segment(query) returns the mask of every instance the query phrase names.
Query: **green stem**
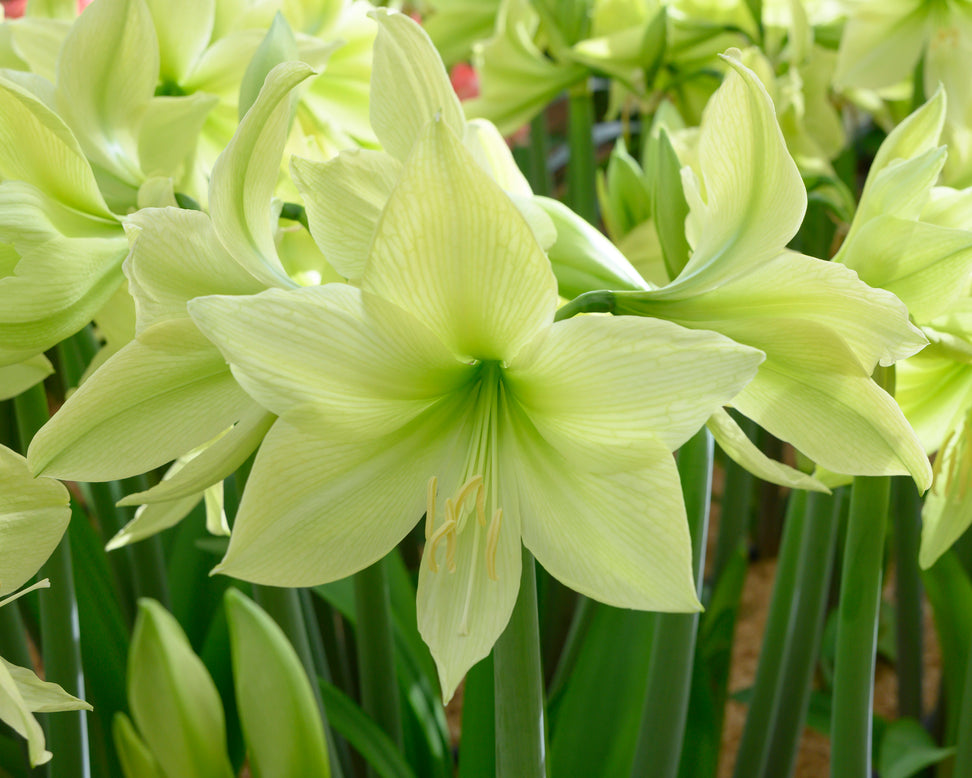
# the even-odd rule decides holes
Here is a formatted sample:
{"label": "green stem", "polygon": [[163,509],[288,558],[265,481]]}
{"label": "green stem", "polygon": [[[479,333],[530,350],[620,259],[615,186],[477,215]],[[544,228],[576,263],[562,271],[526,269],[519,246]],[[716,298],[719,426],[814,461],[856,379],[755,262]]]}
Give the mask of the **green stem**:
{"label": "green stem", "polygon": [[[156,600],[171,610],[171,602],[165,556],[160,536],[156,534],[138,542],[131,544],[131,558],[133,563],[135,591],[138,598],[147,597]],[[129,493],[141,492],[148,489],[150,485],[147,478],[143,475],[123,481],[116,486],[116,494],[119,487],[122,492]],[[127,510],[115,507],[122,521],[127,522]]]}
{"label": "green stem", "polygon": [[586,80],[570,91],[568,98],[568,137],[569,157],[567,173],[568,199],[571,208],[579,215],[591,224],[596,225],[598,221],[596,194],[596,163],[593,136],[594,114],[592,97]]}
{"label": "green stem", "polygon": [[951,776],[965,776],[972,775],[972,651],[970,651],[965,676],[965,686],[959,716],[957,730],[957,739],[955,759],[951,771]]}
{"label": "green stem", "polygon": [[[680,614],[658,613],[649,663],[648,679],[637,747],[631,775],[635,777],[650,775],[656,778],[674,778],[678,772],[688,709],[699,614]],[[678,456],[678,466],[692,541],[693,570],[696,577],[697,594],[701,594],[712,480],[713,439],[704,427],[680,448]]]}
{"label": "green stem", "polygon": [[260,585],[253,585],[254,599],[274,620],[280,626],[296,652],[307,675],[323,724],[328,748],[332,778],[342,778],[343,772],[338,757],[338,753],[323,705],[312,653],[305,624],[298,590],[294,589]]}
{"label": "green stem", "polygon": [[26,629],[20,614],[18,603],[12,602],[0,609],[0,656],[13,664],[24,667],[32,667],[32,662],[26,638]]}
{"label": "green stem", "polygon": [[496,777],[501,778],[544,778],[546,753],[543,688],[540,653],[535,566],[533,558],[524,547],[522,554],[522,568],[519,592],[509,623],[494,646],[494,685],[496,741]]}
{"label": "green stem", "polygon": [[[754,493],[754,476],[747,470],[732,460],[726,461],[723,496],[720,508],[720,520],[712,571],[712,584],[714,588],[739,545],[746,542],[748,534]],[[748,434],[756,428],[755,423],[748,419],[742,419],[741,428]]]}
{"label": "green stem", "polygon": [[404,746],[398,686],[396,676],[389,583],[384,560],[381,560],[354,575],[356,623],[356,641],[362,708],[378,723],[400,749]]}
{"label": "green stem", "polygon": [[[69,537],[66,532],[60,543],[39,572],[39,576],[51,579],[52,587],[40,600],[40,617],[42,641],[42,656],[46,680],[59,684],[70,694],[84,698],[84,681],[80,653],[80,632]],[[50,765],[50,778],[88,778],[90,774],[86,715],[84,711],[68,711],[51,717],[47,724],[47,748],[59,756]],[[14,399],[17,426],[22,448],[26,452],[28,443],[49,418],[46,394],[43,384],[38,384]],[[71,520],[85,520],[74,513]]]}
{"label": "green stem", "polygon": [[579,595],[571,624],[564,642],[559,661],[551,679],[548,690],[548,698],[552,700],[557,696],[574,670],[584,644],[584,639],[594,618],[597,604],[586,597]]}
{"label": "green stem", "polygon": [[534,195],[549,196],[552,189],[548,165],[549,147],[546,112],[542,111],[532,121],[530,127],[530,142],[527,168],[527,177]]}
{"label": "green stem", "polygon": [[895,568],[895,589],[897,609],[896,629],[898,692],[899,715],[922,720],[923,630],[923,594],[918,560],[921,526],[921,499],[911,478],[897,477],[892,482],[893,504]]}
{"label": "green stem", "polygon": [[858,778],[871,775],[873,688],[877,631],[883,569],[883,559],[890,481],[889,477],[856,477],[853,485],[842,569],[842,580],[839,603],[831,739],[831,778]]}
{"label": "green stem", "polygon": [[768,778],[791,774],[808,707],[816,659],[822,634],[841,508],[841,497],[796,491],[792,496],[784,527],[780,558],[749,713],[738,753],[735,774],[738,778]]}

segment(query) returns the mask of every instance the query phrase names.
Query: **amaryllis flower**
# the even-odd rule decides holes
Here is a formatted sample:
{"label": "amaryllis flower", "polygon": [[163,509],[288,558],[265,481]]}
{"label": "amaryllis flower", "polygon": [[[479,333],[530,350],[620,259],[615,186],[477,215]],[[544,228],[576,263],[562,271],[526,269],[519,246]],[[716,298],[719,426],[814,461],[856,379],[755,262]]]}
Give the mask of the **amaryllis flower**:
{"label": "amaryllis flower", "polygon": [[584,316],[554,324],[558,288],[548,260],[519,209],[476,162],[444,120],[434,120],[420,134],[382,211],[359,288],[340,283],[254,295],[201,297],[188,304],[196,324],[223,352],[241,386],[279,419],[265,438],[246,488],[226,557],[217,570],[243,579],[279,586],[308,586],[338,579],[368,566],[388,553],[425,514],[426,542],[418,586],[418,625],[437,662],[446,700],[468,668],[488,653],[508,621],[520,585],[521,541],[551,574],[578,591],[615,606],[668,611],[697,610],[690,543],[673,452],[754,375],[763,354],[718,335],[651,319]]}

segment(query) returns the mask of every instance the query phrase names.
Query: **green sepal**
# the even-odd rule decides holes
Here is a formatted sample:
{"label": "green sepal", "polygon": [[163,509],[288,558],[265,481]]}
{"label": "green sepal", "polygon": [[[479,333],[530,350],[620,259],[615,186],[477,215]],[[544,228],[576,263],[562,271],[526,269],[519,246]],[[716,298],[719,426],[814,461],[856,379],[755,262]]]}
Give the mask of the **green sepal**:
{"label": "green sepal", "polygon": [[685,223],[689,210],[682,185],[681,164],[665,129],[661,128],[653,147],[654,151],[652,213],[665,265],[671,279],[677,278],[688,262],[691,250],[685,236]]}

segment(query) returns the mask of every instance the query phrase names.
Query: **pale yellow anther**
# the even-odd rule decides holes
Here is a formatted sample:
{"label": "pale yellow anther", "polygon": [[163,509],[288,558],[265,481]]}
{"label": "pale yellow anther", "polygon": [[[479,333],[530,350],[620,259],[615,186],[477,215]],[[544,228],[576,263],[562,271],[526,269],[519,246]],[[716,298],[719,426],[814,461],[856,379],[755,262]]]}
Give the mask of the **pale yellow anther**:
{"label": "pale yellow anther", "polygon": [[432,476],[429,480],[427,487],[427,505],[425,531],[425,538],[427,543],[435,529],[435,504],[437,496],[437,476]]}
{"label": "pale yellow anther", "polygon": [[494,513],[487,532],[485,553],[487,573],[489,578],[494,581],[498,580],[496,568],[496,556],[498,545],[499,534],[502,523],[502,517],[503,513],[502,508],[498,508]]}
{"label": "pale yellow anther", "polygon": [[437,546],[444,536],[451,535],[454,537],[456,524],[455,520],[450,517],[450,501],[447,501],[447,521],[433,533],[428,542],[427,554],[430,570],[434,573],[438,572],[438,566],[436,560],[436,554]]}
{"label": "pale yellow anther", "polygon": [[457,520],[461,513],[464,503],[469,496],[475,491],[477,492],[477,503],[479,493],[483,492],[483,476],[477,475],[469,479],[461,488],[455,500],[456,514]]}

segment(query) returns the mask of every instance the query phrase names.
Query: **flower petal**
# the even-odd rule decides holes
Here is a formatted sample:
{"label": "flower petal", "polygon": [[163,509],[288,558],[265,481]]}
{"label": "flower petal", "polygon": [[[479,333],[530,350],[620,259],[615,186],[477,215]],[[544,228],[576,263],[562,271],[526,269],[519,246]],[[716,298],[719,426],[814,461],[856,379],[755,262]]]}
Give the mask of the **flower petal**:
{"label": "flower petal", "polygon": [[[777,437],[792,444],[824,468],[840,473],[859,475],[911,474],[921,491],[927,489],[932,479],[931,468],[920,442],[893,399],[874,382],[849,351],[841,352],[836,343],[824,349],[819,345],[827,336],[818,326],[805,322],[798,337],[793,331],[781,333],[792,349],[802,340],[802,349],[793,349],[790,359],[767,359],[754,380],[732,401],[736,408]],[[772,333],[765,337],[767,353],[773,352]]]}
{"label": "flower petal", "polygon": [[661,320],[630,316],[617,317],[581,316],[554,324],[547,333],[522,350],[503,375],[513,400],[519,404],[542,436],[577,467],[612,471],[645,467],[657,460],[659,444],[672,451],[694,434],[716,410],[732,399],[754,375],[764,355],[714,333],[690,330]]}
{"label": "flower petal", "polygon": [[465,118],[457,96],[453,90],[441,58],[425,31],[406,15],[381,9],[371,13],[379,28],[374,47],[370,109],[372,126],[383,148],[395,158],[404,161],[428,122],[438,115],[460,138],[465,124]]}
{"label": "flower petal", "polygon": [[922,569],[928,569],[972,524],[972,492],[968,488],[972,475],[972,448],[969,437],[972,432],[972,419],[967,412],[964,417],[952,431],[939,451],[934,465],[935,479],[931,489],[926,497],[922,511],[922,527],[919,563]]}
{"label": "flower petal", "polygon": [[363,273],[379,217],[401,171],[401,164],[389,154],[362,149],[342,151],[338,156],[324,163],[293,157],[291,164],[294,181],[304,199],[311,233],[315,241],[328,260],[345,278],[359,279]]}
{"label": "flower petal", "polygon": [[463,677],[473,665],[488,654],[508,623],[519,592],[522,557],[517,504],[505,505],[495,553],[496,581],[489,577],[485,560],[487,531],[471,518],[456,538],[455,571],[451,573],[442,560],[444,543],[437,549],[440,558],[437,572],[432,572],[428,562],[430,546],[426,545],[420,569],[417,595],[418,627],[436,662],[444,703],[450,700]]}
{"label": "flower petal", "polygon": [[124,266],[137,314],[137,333],[160,321],[188,317],[187,302],[196,297],[213,294],[250,295],[262,291],[265,287],[236,262],[217,239],[209,216],[201,212],[174,208],[143,209],[126,218],[125,223],[131,246],[130,252]]}
{"label": "flower petal", "polygon": [[16,590],[32,577],[48,558],[60,541],[67,527],[71,515],[67,490],[61,483],[49,478],[35,479],[28,468],[26,459],[5,447],[0,446],[0,535],[3,539],[0,549],[0,598]]}
{"label": "flower petal", "polygon": [[751,473],[765,481],[787,487],[830,493],[829,489],[815,478],[768,457],[748,438],[744,432],[728,413],[720,409],[705,424],[722,450],[732,459]]}
{"label": "flower petal", "polygon": [[279,586],[312,586],[342,578],[372,564],[391,550],[419,520],[425,510],[427,481],[444,467],[452,445],[446,424],[449,415],[438,411],[419,418],[392,435],[364,441],[346,437],[336,441],[305,433],[279,419],[265,439],[256,458],[232,532],[229,550],[215,571],[258,583]]}
{"label": "flower petal", "polygon": [[551,321],[556,303],[556,284],[550,265],[526,221],[505,193],[474,161],[451,130],[442,121],[434,121],[426,128],[416,144],[391,195],[375,235],[371,254],[361,286],[399,305],[427,324],[454,353],[484,360],[510,359],[540,328]]}
{"label": "flower petal", "polygon": [[356,438],[374,438],[396,430],[437,402],[442,396],[469,381],[472,368],[458,361],[420,321],[394,305],[342,283],[294,290],[270,290],[252,297],[211,297],[195,299],[190,305],[191,314],[205,334],[221,349],[242,387],[262,405],[299,427],[329,436],[338,431]]}
{"label": "flower petal", "polygon": [[698,148],[699,181],[687,180],[686,197],[691,209],[686,220],[686,231],[694,251],[673,287],[690,284],[694,287],[712,288],[729,278],[778,254],[796,233],[803,219],[807,200],[805,188],[796,165],[787,150],[770,97],[757,76],[733,57],[724,57],[731,67],[722,85],[709,101],[703,115]]}
{"label": "flower petal", "polygon": [[33,439],[28,453],[31,470],[78,480],[94,481],[124,478],[151,470],[209,441],[243,416],[254,404],[235,381],[218,350],[202,336],[189,319],[161,322],[144,332],[101,366],[71,397]]}
{"label": "flower petal", "polygon": [[257,99],[244,118],[232,140],[220,156],[213,168],[210,185],[210,208],[214,229],[229,253],[260,281],[271,287],[290,287],[295,286],[282,267],[274,245],[275,219],[272,214],[271,201],[280,170],[280,162],[290,125],[293,90],[313,74],[313,70],[303,63],[291,62],[279,65],[271,70]]}
{"label": "flower petal", "polygon": [[27,740],[29,760],[32,767],[47,763],[52,757],[52,753],[46,750],[44,732],[36,718],[31,713],[23,698],[6,662],[0,662],[0,721],[7,725],[18,734]]}
{"label": "flower petal", "polygon": [[672,612],[700,611],[692,570],[692,550],[678,474],[670,450],[656,442],[652,464],[640,470],[604,475],[581,471],[563,458],[524,424],[516,423],[517,469],[516,480],[524,544],[551,575],[576,591],[613,606]]}

